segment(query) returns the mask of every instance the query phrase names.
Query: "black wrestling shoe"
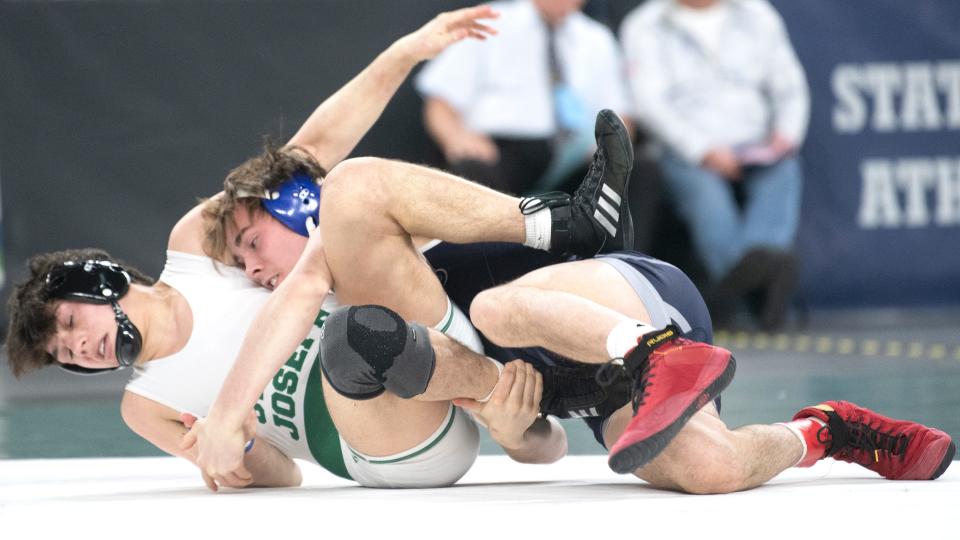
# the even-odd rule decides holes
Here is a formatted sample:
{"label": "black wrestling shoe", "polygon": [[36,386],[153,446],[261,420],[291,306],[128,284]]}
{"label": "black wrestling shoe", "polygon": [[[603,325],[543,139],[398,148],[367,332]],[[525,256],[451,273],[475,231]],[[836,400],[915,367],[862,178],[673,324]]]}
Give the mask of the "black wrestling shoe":
{"label": "black wrestling shoe", "polygon": [[634,158],[632,143],[620,118],[612,110],[604,109],[597,115],[595,129],[597,148],[587,174],[573,196],[560,192],[552,192],[522,199],[520,205],[521,212],[526,216],[544,208],[551,208],[551,252],[587,258],[599,253],[634,249],[634,237],[633,224],[628,202],[628,185]]}
{"label": "black wrestling shoe", "polygon": [[541,416],[551,415],[562,418],[606,417],[630,402],[632,387],[630,378],[624,373],[622,377],[605,381],[602,387],[597,381],[597,373],[604,364],[574,363],[573,362],[549,367],[536,367],[543,377],[543,392],[540,404]]}

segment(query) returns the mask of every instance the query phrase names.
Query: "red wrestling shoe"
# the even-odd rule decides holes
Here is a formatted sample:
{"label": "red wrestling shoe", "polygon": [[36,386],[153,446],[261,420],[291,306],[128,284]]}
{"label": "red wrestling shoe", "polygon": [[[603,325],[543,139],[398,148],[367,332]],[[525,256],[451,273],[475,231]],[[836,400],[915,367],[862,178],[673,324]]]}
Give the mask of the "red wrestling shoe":
{"label": "red wrestling shoe", "polygon": [[932,480],[942,475],[950,464],[956,449],[949,435],[939,430],[914,422],[888,418],[852,403],[841,401],[829,401],[819,405],[805,408],[795,415],[794,420],[815,417],[827,423],[817,437],[828,445],[826,456],[839,460],[860,465],[876,472],[890,480]]}
{"label": "red wrestling shoe", "polygon": [[623,361],[623,366],[634,380],[633,403],[634,416],[610,451],[609,466],[617,473],[630,473],[646,464],[660,453],[691,417],[696,412],[719,395],[732,379],[735,371],[735,360],[729,351],[707,344],[680,338],[677,328],[671,325],[661,331],[643,337],[637,347],[627,354]]}

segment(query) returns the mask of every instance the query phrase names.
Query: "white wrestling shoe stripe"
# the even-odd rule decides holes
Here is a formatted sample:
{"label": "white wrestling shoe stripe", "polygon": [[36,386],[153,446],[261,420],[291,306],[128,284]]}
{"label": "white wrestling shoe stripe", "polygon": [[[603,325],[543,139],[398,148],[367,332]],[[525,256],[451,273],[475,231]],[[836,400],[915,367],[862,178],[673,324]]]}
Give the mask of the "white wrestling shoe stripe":
{"label": "white wrestling shoe stripe", "polygon": [[601,211],[599,208],[595,212],[593,217],[611,236],[616,237],[616,228]]}
{"label": "white wrestling shoe stripe", "polygon": [[570,411],[571,418],[579,418],[594,417],[599,416],[598,412],[596,408],[591,408],[587,410]]}
{"label": "white wrestling shoe stripe", "polygon": [[611,220],[611,221],[615,222],[619,221],[619,212],[618,208],[615,208],[602,197],[598,201],[599,207],[603,209]]}
{"label": "white wrestling shoe stripe", "polygon": [[618,207],[621,205],[622,201],[621,197],[611,188],[606,184],[602,184],[602,193],[604,194]]}

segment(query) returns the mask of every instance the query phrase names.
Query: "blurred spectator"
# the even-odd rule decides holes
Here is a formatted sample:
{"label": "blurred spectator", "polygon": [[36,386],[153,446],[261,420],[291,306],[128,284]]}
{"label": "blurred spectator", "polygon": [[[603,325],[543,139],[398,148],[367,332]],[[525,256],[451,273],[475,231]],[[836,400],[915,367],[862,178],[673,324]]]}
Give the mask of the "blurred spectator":
{"label": "blurred spectator", "polygon": [[615,109],[625,120],[633,115],[621,55],[611,30],[580,12],[584,0],[518,0],[491,4],[502,16],[492,24],[500,34],[484,42],[465,42],[455,45],[425,67],[416,79],[416,88],[425,97],[424,118],[427,130],[440,148],[451,171],[502,191],[521,194],[534,190],[553,189],[572,177],[579,179],[593,152],[593,126],[596,113],[603,108]]}
{"label": "blurred spectator", "polygon": [[660,162],[667,191],[680,218],[688,224],[695,247],[713,283],[707,295],[713,316],[723,325],[741,298],[748,297],[765,328],[781,327],[796,285],[797,264],[791,252],[798,223],[801,194],[801,172],[796,154],[806,133],[810,101],[804,73],[792,48],[782,19],[766,0],[649,0],[629,14],[620,29],[639,120],[664,147]]}

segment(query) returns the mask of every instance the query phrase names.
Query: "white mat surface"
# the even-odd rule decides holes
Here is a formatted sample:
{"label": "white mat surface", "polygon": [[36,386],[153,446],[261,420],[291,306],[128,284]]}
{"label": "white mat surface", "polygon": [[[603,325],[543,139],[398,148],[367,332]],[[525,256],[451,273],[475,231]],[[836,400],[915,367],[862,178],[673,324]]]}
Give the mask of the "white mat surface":
{"label": "white mat surface", "polygon": [[296,489],[227,490],[216,495],[206,490],[192,464],[171,458],[39,460],[0,460],[0,538],[149,538],[451,538],[603,538],[648,538],[669,534],[671,539],[736,535],[741,538],[817,538],[842,536],[920,539],[930,532],[937,538],[960,538],[960,466],[955,462],[942,478],[933,482],[889,482],[858,466],[827,460],[810,469],[791,469],[758,490],[721,496],[693,496],[655,490],[635,480],[609,472],[602,456],[571,456],[551,466],[523,466],[500,456],[482,456],[468,475],[454,488],[419,490],[376,490],[357,487],[312,466],[304,465],[305,486]]}

